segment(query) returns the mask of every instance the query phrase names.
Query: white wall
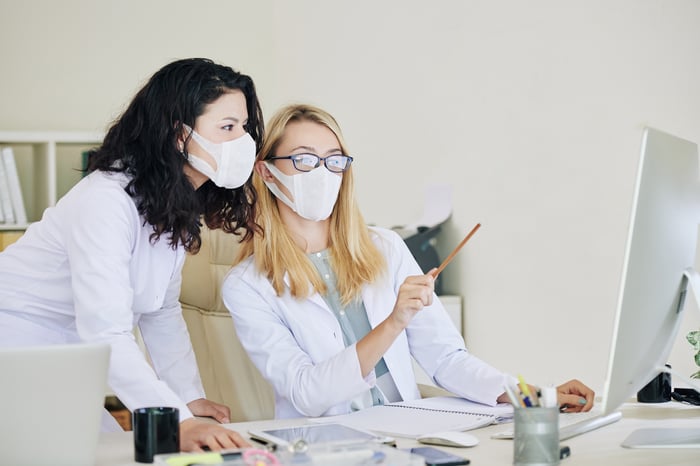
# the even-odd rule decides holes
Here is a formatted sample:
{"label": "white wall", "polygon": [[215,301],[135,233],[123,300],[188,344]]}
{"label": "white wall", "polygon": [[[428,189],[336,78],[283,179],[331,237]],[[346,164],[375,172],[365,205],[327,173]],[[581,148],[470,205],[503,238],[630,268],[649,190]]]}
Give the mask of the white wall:
{"label": "white wall", "polygon": [[[282,104],[305,100],[329,109],[340,121],[356,162],[359,200],[368,221],[389,227],[418,218],[426,185],[445,182],[453,187],[454,213],[440,237],[440,249],[444,257],[477,221],[483,226],[445,273],[446,291],[464,296],[468,343],[473,352],[497,366],[538,383],[558,382],[576,376],[601,391],[605,373],[642,128],[646,124],[700,142],[700,3],[693,0],[487,1],[399,2],[241,1],[165,2],[34,1],[20,3],[1,0],[0,53],[3,85],[0,89],[0,129],[103,129],[152,71],[174,58],[196,55],[213,57],[255,77],[267,118]],[[672,364],[687,374],[693,371],[690,346],[680,339]],[[700,314],[693,303],[687,328],[700,326]]]}
{"label": "white wall", "polygon": [[103,131],[120,113],[134,94],[157,69],[174,59],[195,56],[204,56],[229,65],[255,78],[262,93],[271,81],[270,60],[272,38],[268,27],[271,8],[269,2],[241,2],[210,0],[198,3],[182,1],[96,0],[30,0],[24,1],[0,0],[0,128],[8,130],[42,129]]}

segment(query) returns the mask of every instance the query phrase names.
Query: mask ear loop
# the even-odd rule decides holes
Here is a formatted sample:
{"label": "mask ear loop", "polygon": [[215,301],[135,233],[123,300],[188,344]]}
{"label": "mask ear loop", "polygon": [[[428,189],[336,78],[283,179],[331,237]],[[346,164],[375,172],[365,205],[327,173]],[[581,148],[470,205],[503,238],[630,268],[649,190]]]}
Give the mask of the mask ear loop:
{"label": "mask ear loop", "polygon": [[[284,186],[293,197],[294,195],[293,182],[292,180],[292,188],[285,182],[285,176],[287,181],[291,177],[283,173],[276,167],[272,161],[265,160],[264,163],[269,172],[275,180]],[[279,187],[274,181],[268,181],[263,179],[264,183],[275,196],[296,212],[297,210],[295,202],[290,199]]]}
{"label": "mask ear loop", "polygon": [[180,128],[186,131],[190,131],[187,134],[184,139],[178,137],[177,149],[180,154],[188,161],[188,153],[186,150],[186,143],[192,139],[193,130],[188,124],[182,123]]}

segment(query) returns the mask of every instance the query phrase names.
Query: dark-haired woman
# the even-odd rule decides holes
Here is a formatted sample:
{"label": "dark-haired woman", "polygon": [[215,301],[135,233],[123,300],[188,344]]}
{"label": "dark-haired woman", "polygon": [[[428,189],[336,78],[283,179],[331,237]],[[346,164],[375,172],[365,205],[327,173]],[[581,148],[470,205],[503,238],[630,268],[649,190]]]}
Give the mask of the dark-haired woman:
{"label": "dark-haired woman", "polygon": [[[221,422],[229,422],[229,408],[206,400],[179,301],[181,270],[186,252],[196,253],[201,245],[200,218],[211,228],[251,237],[254,226],[252,216],[255,193],[249,180],[264,122],[252,78],[209,60],[196,58],[174,61],[155,73],[109,130],[101,146],[90,154],[88,175],[75,186],[16,242],[0,254],[0,347],[104,341],[112,346],[108,384],[129,409],[148,406],[173,406],[180,409],[182,450],[217,449],[247,445],[237,433],[216,424],[199,420],[193,416],[210,416]],[[153,365],[149,365],[131,332],[135,325],[139,327]]]}

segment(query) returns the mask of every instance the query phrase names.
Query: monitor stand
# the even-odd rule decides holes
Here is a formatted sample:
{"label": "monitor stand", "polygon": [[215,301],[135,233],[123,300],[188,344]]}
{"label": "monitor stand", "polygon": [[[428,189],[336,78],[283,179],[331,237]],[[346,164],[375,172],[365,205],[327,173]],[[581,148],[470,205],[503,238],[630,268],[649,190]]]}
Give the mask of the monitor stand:
{"label": "monitor stand", "polygon": [[627,448],[700,448],[700,428],[644,428],[633,431],[620,445]]}
{"label": "monitor stand", "polygon": [[[642,428],[634,431],[622,442],[621,446],[628,448],[700,448],[700,428]],[[700,305],[700,274],[692,268],[687,268],[684,275],[688,278],[688,283],[694,294],[697,304]],[[686,377],[682,374],[672,369],[667,366],[659,367],[659,373],[663,372],[667,372],[689,384],[693,388],[700,391],[700,384]]]}

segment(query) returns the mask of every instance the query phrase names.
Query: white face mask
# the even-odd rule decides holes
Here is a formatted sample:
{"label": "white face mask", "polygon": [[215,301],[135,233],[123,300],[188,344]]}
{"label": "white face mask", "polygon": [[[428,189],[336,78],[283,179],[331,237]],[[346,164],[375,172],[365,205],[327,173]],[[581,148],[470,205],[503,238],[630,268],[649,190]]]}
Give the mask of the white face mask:
{"label": "white face mask", "polygon": [[256,148],[255,141],[248,133],[236,139],[217,144],[207,140],[197,133],[187,125],[183,125],[186,129],[191,131],[192,137],[216,162],[216,169],[204,160],[191,153],[187,154],[188,162],[198,171],[211,179],[217,186],[232,189],[237,188],[244,184],[251,174],[255,160]]}
{"label": "white face mask", "polygon": [[337,200],[342,179],[340,175],[332,173],[322,166],[307,172],[303,172],[293,175],[286,175],[276,168],[272,162],[264,162],[270,171],[287,189],[292,195],[295,200],[290,200],[279,188],[274,182],[265,181],[265,183],[275,196],[282,201],[303,218],[314,221],[326,220],[330,215]]}

